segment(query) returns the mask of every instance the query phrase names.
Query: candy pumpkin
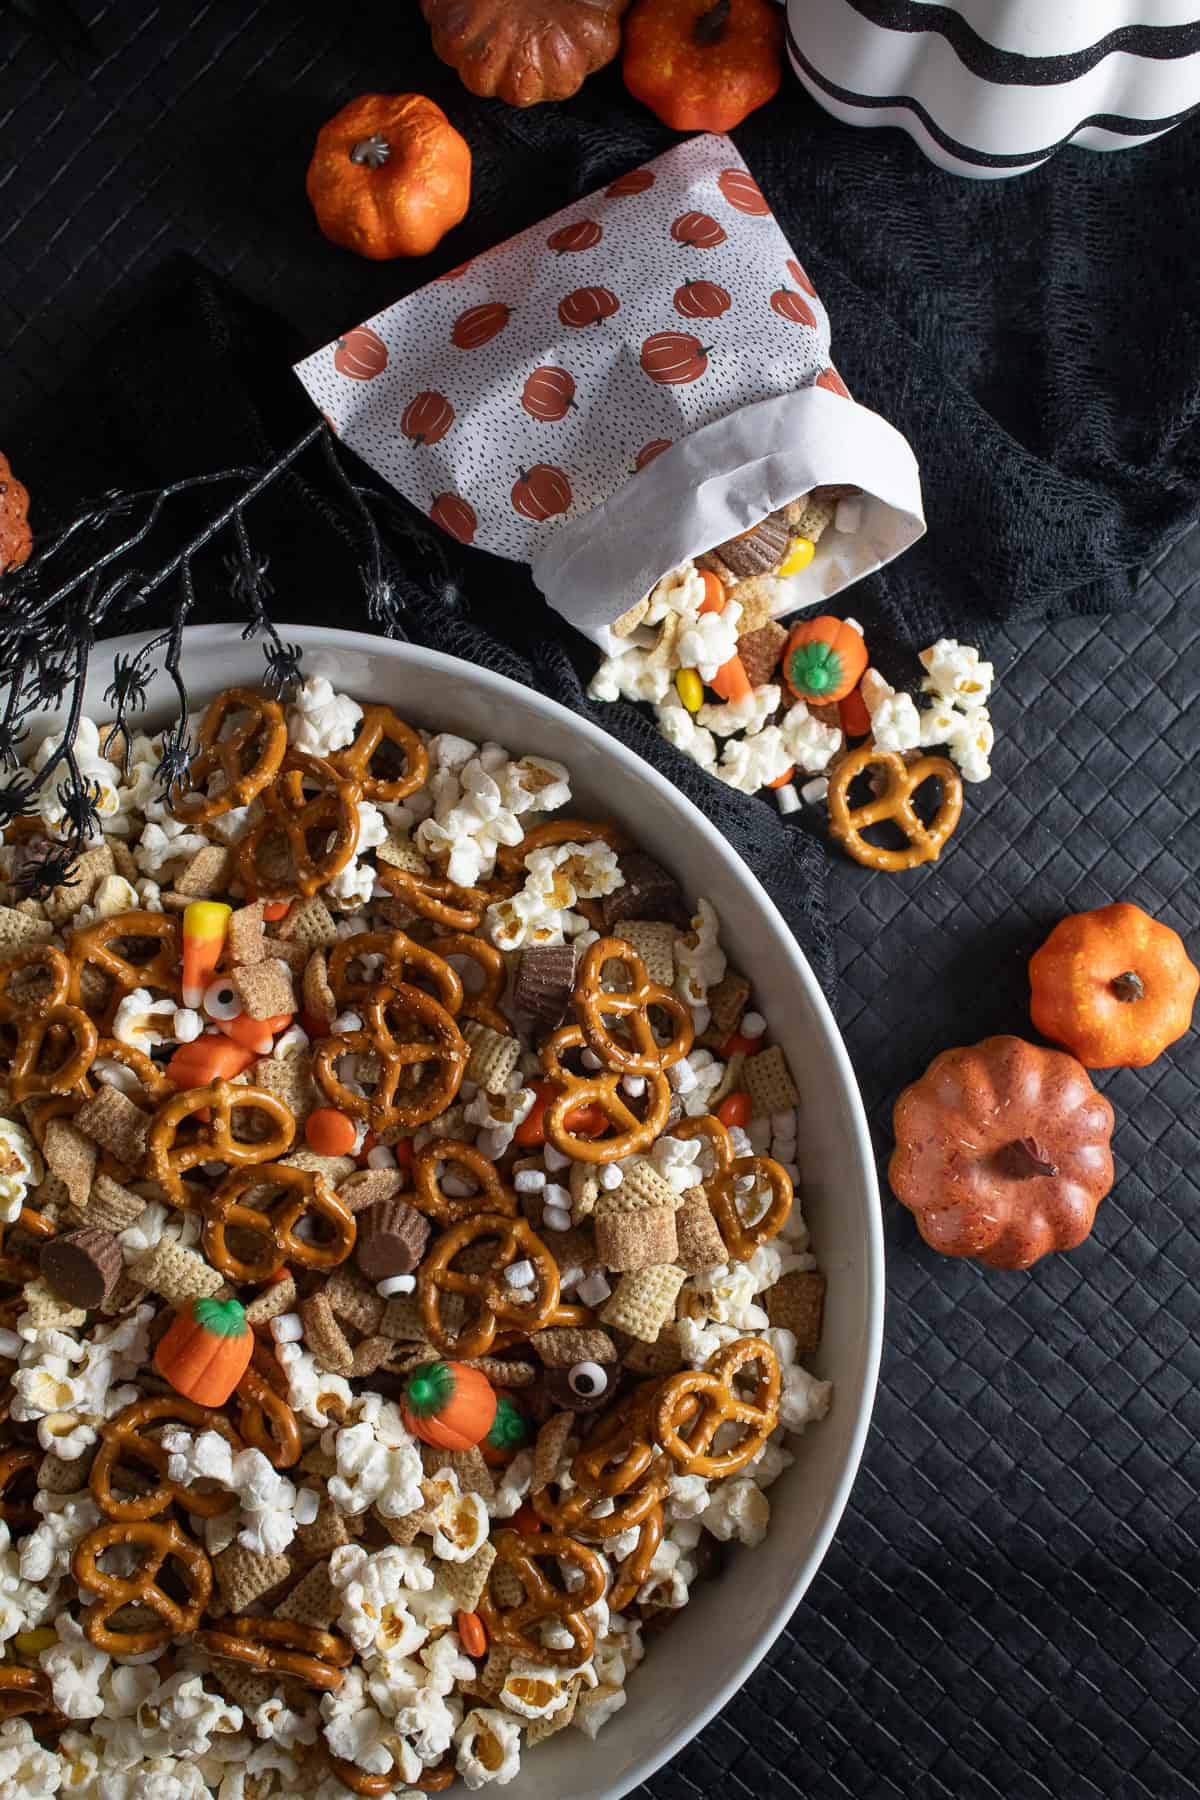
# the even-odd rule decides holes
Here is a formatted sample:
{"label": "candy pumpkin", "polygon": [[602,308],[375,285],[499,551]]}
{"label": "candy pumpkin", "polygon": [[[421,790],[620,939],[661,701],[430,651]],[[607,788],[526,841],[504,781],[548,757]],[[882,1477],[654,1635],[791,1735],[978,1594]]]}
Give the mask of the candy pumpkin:
{"label": "candy pumpkin", "polygon": [[497,1396],[483,1372],[456,1361],[431,1361],[416,1366],[406,1380],[401,1401],[402,1416],[409,1431],[423,1441],[443,1450],[464,1450],[478,1445],[491,1429],[497,1414]]}
{"label": "candy pumpkin", "polygon": [[1200,977],[1177,933],[1130,903],[1115,903],[1099,909],[1073,915],[1060,922],[1030,961],[1031,1015],[1036,1028],[1048,1038],[1069,1048],[1088,1068],[1144,1067],[1189,1029]]}
{"label": "candy pumpkin", "polygon": [[478,96],[495,97],[520,107],[574,95],[588,75],[614,59],[620,46],[620,18],[629,0],[422,0],[422,14],[431,27],[433,51],[456,71],[466,87]]}
{"label": "candy pumpkin", "polygon": [[508,1395],[501,1393],[497,1398],[497,1409],[492,1425],[479,1445],[485,1460],[490,1466],[504,1466],[530,1441],[530,1428],[522,1412]]}
{"label": "candy pumpkin", "polygon": [[899,1096],[893,1115],[895,1145],[888,1176],[896,1196],[912,1211],[923,1239],[943,1255],[971,1257],[995,1267],[1023,1270],[1049,1251],[1074,1248],[1089,1234],[1100,1199],[1111,1189],[1113,1110],[1074,1057],[1006,1035],[940,1053],[922,1076]]}
{"label": "candy pumpkin", "polygon": [[868,655],[862,631],[834,617],[822,615],[793,626],[783,654],[781,666],[784,679],[789,689],[797,698],[807,702],[823,704],[841,701],[855,689],[867,667]]}
{"label": "candy pumpkin", "polygon": [[437,104],[422,95],[363,95],[349,104],[321,129],[307,177],[307,191],[322,232],[331,241],[372,260],[428,254],[465,215],[470,199],[471,151]]}
{"label": "candy pumpkin", "polygon": [[28,490],[14,475],[6,456],[0,453],[0,575],[23,564],[28,559],[32,546],[32,537],[27,517],[29,499]]}
{"label": "candy pumpkin", "polygon": [[626,23],[622,74],[629,93],[649,107],[667,125],[679,131],[728,132],[775,95],[782,81],[782,13],[767,0],[637,0]]}
{"label": "candy pumpkin", "polygon": [[214,1407],[223,1405],[235,1390],[250,1361],[255,1340],[242,1306],[236,1299],[199,1298],[182,1307],[156,1348],[154,1360],[157,1369],[176,1391],[199,1404]]}

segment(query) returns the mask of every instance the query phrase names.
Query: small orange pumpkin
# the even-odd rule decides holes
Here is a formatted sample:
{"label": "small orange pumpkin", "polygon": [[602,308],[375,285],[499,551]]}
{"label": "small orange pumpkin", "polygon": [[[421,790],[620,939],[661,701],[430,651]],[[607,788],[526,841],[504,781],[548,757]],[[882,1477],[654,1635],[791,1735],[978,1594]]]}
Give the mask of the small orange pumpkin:
{"label": "small orange pumpkin", "polygon": [[794,696],[808,703],[824,704],[842,701],[856,688],[869,662],[863,633],[833,616],[822,615],[793,626],[783,655],[781,667],[785,682]]}
{"label": "small orange pumpkin", "polygon": [[176,1391],[199,1404],[214,1407],[223,1405],[230,1397],[250,1362],[255,1338],[246,1320],[244,1309],[236,1299],[220,1300],[207,1297],[196,1299],[182,1308],[156,1348],[154,1362],[159,1372]]}
{"label": "small orange pumpkin", "polygon": [[475,1447],[486,1437],[496,1418],[498,1403],[495,1391],[482,1371],[457,1361],[431,1361],[415,1367],[406,1379],[400,1407],[406,1427],[413,1435],[438,1448],[456,1451]]}
{"label": "small orange pumpkin", "polygon": [[1145,1067],[1189,1029],[1200,977],[1177,933],[1130,903],[1115,903],[1102,908],[1072,915],[1059,923],[1030,961],[1031,1015],[1036,1028],[1048,1038],[1069,1048],[1086,1067]]}
{"label": "small orange pumpkin", "polygon": [[728,132],[775,95],[782,81],[782,13],[767,0],[638,0],[626,19],[622,73],[628,91],[652,110],[667,126],[680,131]]}
{"label": "small orange pumpkin", "polygon": [[320,130],[307,178],[307,191],[322,232],[331,241],[372,260],[425,255],[464,217],[469,206],[472,162],[469,146],[435,102],[421,95],[363,95],[346,106]]}
{"label": "small orange pumpkin", "polygon": [[21,566],[28,558],[32,548],[32,536],[28,522],[29,490],[14,476],[7,457],[0,452],[0,577],[8,570]]}

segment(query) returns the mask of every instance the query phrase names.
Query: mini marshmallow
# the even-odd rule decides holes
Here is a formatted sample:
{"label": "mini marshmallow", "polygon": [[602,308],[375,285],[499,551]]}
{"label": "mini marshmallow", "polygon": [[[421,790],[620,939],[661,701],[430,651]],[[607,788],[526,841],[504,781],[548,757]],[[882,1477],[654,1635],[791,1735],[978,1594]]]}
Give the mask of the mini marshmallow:
{"label": "mini marshmallow", "polygon": [[613,1191],[621,1185],[623,1178],[622,1171],[618,1165],[610,1163],[602,1167],[599,1176],[600,1186],[607,1191]]}
{"label": "mini marshmallow", "polygon": [[539,1192],[547,1186],[547,1179],[545,1171],[534,1169],[516,1171],[513,1183],[514,1190],[519,1193],[528,1193]]}
{"label": "mini marshmallow", "polygon": [[595,1270],[584,1279],[578,1282],[575,1289],[576,1297],[585,1305],[591,1308],[598,1307],[612,1295],[612,1288],[602,1271]]}
{"label": "mini marshmallow", "polygon": [[542,1223],[548,1229],[558,1232],[564,1232],[571,1228],[572,1220],[570,1211],[556,1206],[548,1206],[543,1213]]}
{"label": "mini marshmallow", "polygon": [[532,1262],[527,1259],[523,1259],[508,1266],[504,1272],[506,1283],[515,1288],[523,1288],[529,1286],[534,1280],[536,1271]]}
{"label": "mini marshmallow", "polygon": [[544,1186],[544,1199],[546,1207],[570,1211],[572,1202],[569,1189],[561,1184],[549,1183]]}
{"label": "mini marshmallow", "polygon": [[269,1328],[272,1336],[277,1343],[301,1342],[304,1335],[303,1322],[297,1313],[284,1313],[270,1320]]}

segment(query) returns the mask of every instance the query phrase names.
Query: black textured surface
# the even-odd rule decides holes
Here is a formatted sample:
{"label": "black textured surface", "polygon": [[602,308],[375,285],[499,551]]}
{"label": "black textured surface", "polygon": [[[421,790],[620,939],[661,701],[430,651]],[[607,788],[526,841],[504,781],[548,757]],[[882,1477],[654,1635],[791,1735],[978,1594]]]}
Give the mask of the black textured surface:
{"label": "black textured surface", "polygon": [[[1024,958],[1062,912],[1124,896],[1200,938],[1199,626],[1191,588],[1200,578],[1200,531],[1181,538],[1134,597],[1132,570],[1196,510],[1194,130],[1114,160],[1072,153],[1014,187],[972,188],[929,170],[905,138],[838,129],[792,92],[737,135],[831,308],[838,364],[856,389],[909,431],[926,469],[931,529],[927,542],[854,602],[893,673],[909,671],[885,627],[923,642],[933,624],[1009,614],[987,642],[1000,672],[994,781],[969,790],[963,824],[939,866],[897,879],[831,863],[827,912],[841,974],[838,1006],[882,1153],[894,1094],[943,1046],[1026,1025]],[[882,1385],[864,1468],[838,1539],[788,1632],[723,1716],[641,1793],[657,1800],[812,1795],[1171,1800],[1195,1791],[1200,1762],[1195,1575],[1199,1061],[1193,1036],[1148,1069],[1099,1077],[1118,1111],[1118,1182],[1087,1245],[1017,1278],[936,1259],[888,1198],[889,1310]],[[664,135],[602,74],[568,107],[523,117],[472,100],[425,53],[416,7],[214,4],[180,8],[81,5],[98,47],[83,80],[0,10],[0,441],[41,492],[100,486],[131,458],[117,415],[54,405],[65,384],[103,378],[96,347],[170,252],[189,251],[295,325],[281,360],[367,315],[428,271],[365,265],[325,247],[311,224],[300,179],[317,123],[364,88],[419,86],[446,105],[477,151],[476,205],[431,267],[443,268],[664,145]],[[499,602],[493,565],[475,558],[467,579],[476,618]],[[161,419],[212,412],[211,398],[182,378]],[[1019,619],[1126,602],[1118,617]],[[285,590],[281,617],[323,605]],[[119,349],[132,379],[140,344],[127,330]],[[174,466],[194,467],[185,423]]]}

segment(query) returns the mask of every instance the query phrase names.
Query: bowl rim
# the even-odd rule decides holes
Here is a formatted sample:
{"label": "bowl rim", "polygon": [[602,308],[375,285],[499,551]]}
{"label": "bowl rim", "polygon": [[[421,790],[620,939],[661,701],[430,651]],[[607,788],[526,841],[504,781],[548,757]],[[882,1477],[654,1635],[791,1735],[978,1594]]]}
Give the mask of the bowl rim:
{"label": "bowl rim", "polygon": [[[853,1132],[853,1145],[866,1187],[864,1264],[867,1304],[863,1330],[863,1374],[845,1459],[823,1521],[791,1579],[782,1584],[767,1627],[702,1706],[619,1778],[621,1785],[610,1790],[610,1800],[620,1800],[676,1755],[701,1732],[759,1666],[797,1608],[822,1563],[845,1510],[861,1461],[874,1406],[882,1349],[885,1303],[885,1259],[881,1209],[874,1152],[862,1099],[850,1059],[825,994],[782,914],[740,856],[730,847],[710,820],[661,773],[608,733],[551,698],[480,665],[408,642],[363,632],[276,622],[279,637],[315,654],[336,659],[338,652],[370,654],[460,681],[466,677],[494,693],[498,702],[511,701],[571,727],[584,748],[606,757],[650,783],[681,815],[685,826],[704,840],[710,855],[727,866],[750,890],[813,1010],[846,1101]],[[186,626],[183,645],[185,674],[188,648],[224,647],[238,628],[233,623]],[[156,634],[141,632],[97,641],[96,650],[108,655],[136,652]],[[94,656],[88,675],[89,690],[101,675]]]}

